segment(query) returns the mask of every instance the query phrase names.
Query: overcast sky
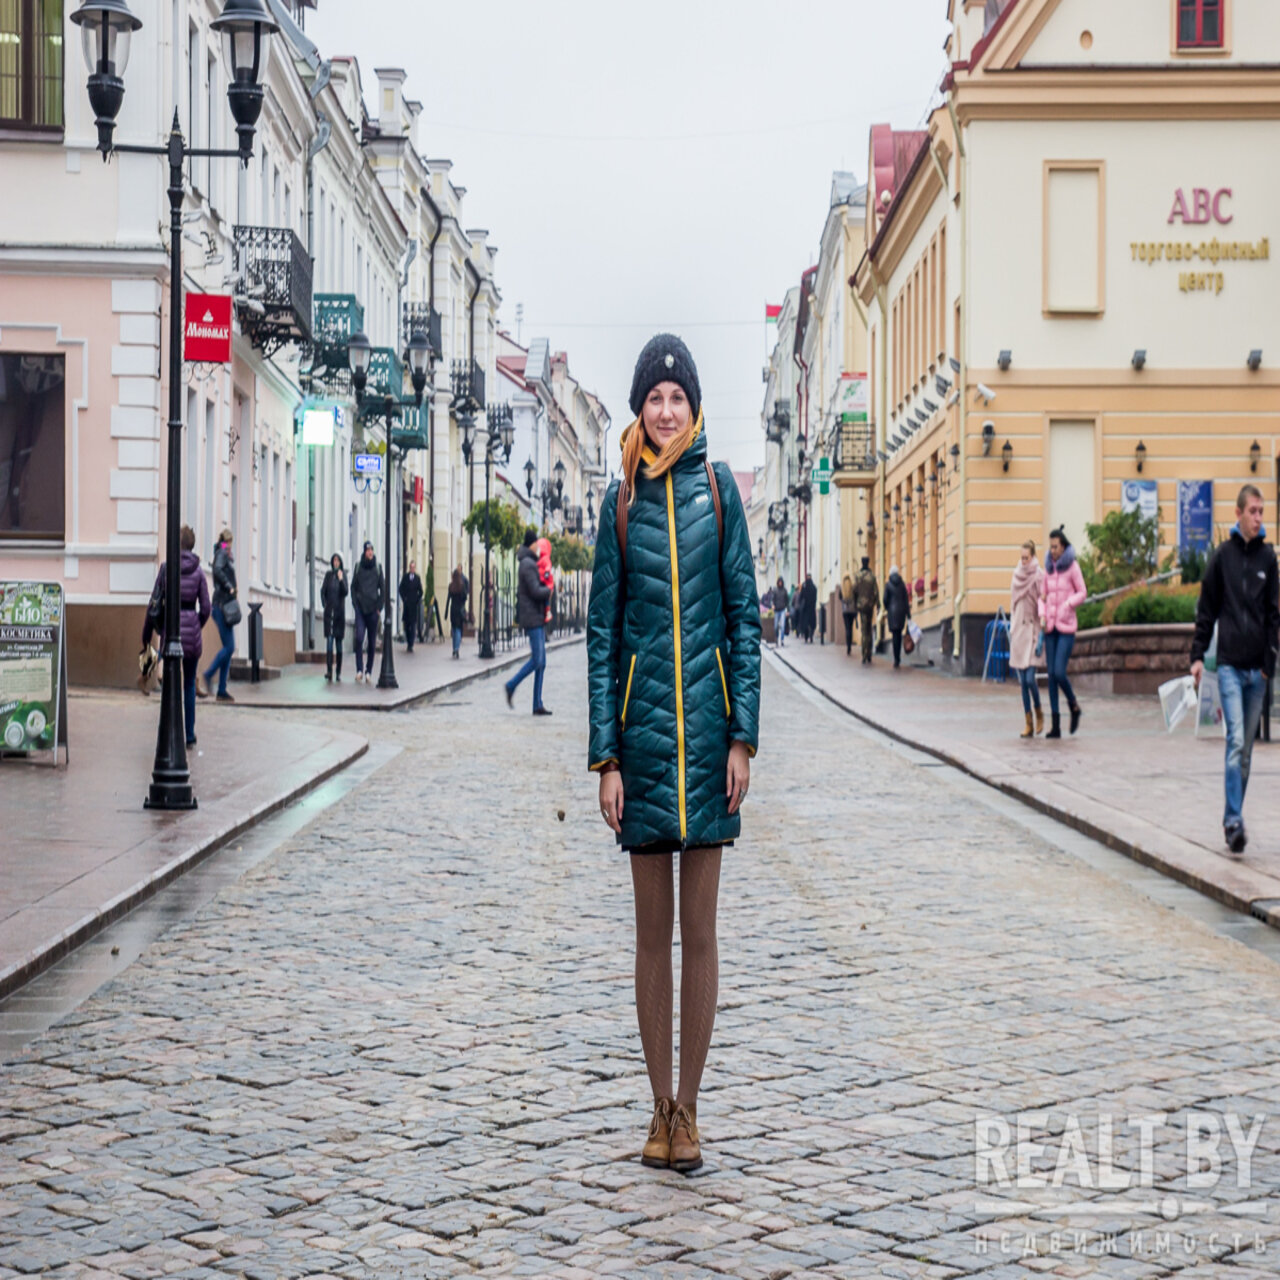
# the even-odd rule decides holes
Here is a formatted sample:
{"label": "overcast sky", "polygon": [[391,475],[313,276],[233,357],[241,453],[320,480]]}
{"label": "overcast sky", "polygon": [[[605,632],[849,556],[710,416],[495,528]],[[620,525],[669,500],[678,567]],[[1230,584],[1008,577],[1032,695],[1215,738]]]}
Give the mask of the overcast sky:
{"label": "overcast sky", "polygon": [[419,139],[425,155],[453,160],[452,180],[466,188],[464,225],[491,232],[504,327],[516,332],[516,304],[523,303],[522,342],[541,335],[568,353],[571,372],[600,396],[614,419],[609,451],[616,463],[618,433],[631,417],[626,401],[636,354],[651,334],[668,328],[686,339],[699,367],[711,454],[746,469],[763,461],[761,370],[773,339],[762,316],[816,259],[833,169],[851,169],[865,182],[869,126],[882,121],[907,129],[920,126],[944,66],[946,0],[657,0],[627,5],[591,0],[479,0],[447,5],[414,0],[320,0],[306,27],[324,55],[351,54],[360,62],[367,103],[376,116],[376,67],[401,66],[407,71],[406,95],[424,103]]}

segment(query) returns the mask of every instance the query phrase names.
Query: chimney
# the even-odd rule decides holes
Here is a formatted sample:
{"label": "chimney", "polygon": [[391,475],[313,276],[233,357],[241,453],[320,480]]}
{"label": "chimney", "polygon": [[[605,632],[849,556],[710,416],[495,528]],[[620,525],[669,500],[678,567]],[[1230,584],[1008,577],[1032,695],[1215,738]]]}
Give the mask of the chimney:
{"label": "chimney", "polygon": [[403,86],[407,77],[406,72],[399,68],[375,69],[379,88],[378,111],[378,125],[380,133],[394,137],[404,134],[406,120]]}

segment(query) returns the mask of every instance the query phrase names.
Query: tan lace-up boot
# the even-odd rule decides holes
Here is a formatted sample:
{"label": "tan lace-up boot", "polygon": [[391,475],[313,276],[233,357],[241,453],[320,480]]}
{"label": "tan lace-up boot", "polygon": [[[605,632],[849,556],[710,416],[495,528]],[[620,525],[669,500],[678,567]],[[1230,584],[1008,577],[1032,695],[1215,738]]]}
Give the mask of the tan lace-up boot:
{"label": "tan lace-up boot", "polygon": [[670,1142],[670,1167],[680,1172],[689,1173],[702,1165],[700,1138],[696,1122],[696,1104],[688,1107],[681,1105],[677,1106],[671,1121]]}
{"label": "tan lace-up boot", "polygon": [[647,1139],[642,1152],[642,1163],[648,1167],[665,1168],[669,1166],[670,1156],[671,1123],[675,1099],[661,1098],[657,1100]]}

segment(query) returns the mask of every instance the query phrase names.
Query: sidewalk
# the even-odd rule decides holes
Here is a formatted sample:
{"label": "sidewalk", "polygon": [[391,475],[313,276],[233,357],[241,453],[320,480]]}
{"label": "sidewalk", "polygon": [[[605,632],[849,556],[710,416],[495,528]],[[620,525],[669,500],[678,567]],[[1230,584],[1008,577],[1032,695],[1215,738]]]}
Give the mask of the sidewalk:
{"label": "sidewalk", "polygon": [[190,769],[199,806],[195,811],[163,813],[143,809],[154,756],[160,698],[104,693],[72,696],[69,703],[70,765],[59,769],[17,761],[0,761],[0,827],[9,837],[0,842],[0,996],[8,994],[238,833],[308,791],[364,753],[369,743],[358,735],[308,724],[305,734],[279,717],[253,713],[248,720],[197,712],[198,746],[190,750]]}
{"label": "sidewalk", "polygon": [[[468,637],[457,660],[452,659],[449,641],[417,645],[412,655],[398,642],[393,651],[398,689],[378,689],[376,682],[381,660],[381,648],[375,659],[373,683],[356,683],[354,655],[344,654],[342,682],[326,682],[324,663],[298,663],[285,667],[279,678],[253,684],[238,680],[228,687],[236,703],[217,706],[217,710],[247,708],[300,708],[391,711],[407,709],[433,694],[450,689],[498,669],[511,674],[529,658],[529,648],[525,644],[506,652],[499,650],[494,659],[482,660],[477,656],[475,639]],[[570,635],[547,643],[548,655],[565,646],[582,642],[583,636]],[[214,699],[203,700],[200,709],[216,707]]]}
{"label": "sidewalk", "polygon": [[[829,699],[872,726],[949,763],[1143,863],[1156,868],[1219,901],[1280,926],[1280,745],[1257,744],[1245,814],[1251,843],[1241,860],[1225,857],[1221,825],[1223,801],[1223,739],[1219,736],[1196,739],[1186,724],[1168,736],[1156,698],[1081,696],[1083,717],[1079,734],[1059,741],[1019,740],[1024,715],[1016,682],[983,685],[976,680],[947,677],[925,667],[892,668],[891,659],[877,656],[874,667],[861,667],[857,645],[849,658],[842,647],[789,642],[774,655]],[[842,773],[856,785],[856,764]]]}

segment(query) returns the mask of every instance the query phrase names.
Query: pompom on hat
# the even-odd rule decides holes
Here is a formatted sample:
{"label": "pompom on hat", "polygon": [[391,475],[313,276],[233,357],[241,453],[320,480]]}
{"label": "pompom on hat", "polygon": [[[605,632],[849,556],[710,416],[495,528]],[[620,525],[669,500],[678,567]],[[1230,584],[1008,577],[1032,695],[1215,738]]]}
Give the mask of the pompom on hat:
{"label": "pompom on hat", "polygon": [[674,334],[664,333],[652,337],[641,352],[635,367],[629,401],[632,413],[638,418],[649,394],[656,385],[665,381],[676,382],[684,391],[689,401],[693,418],[697,419],[701,406],[701,391],[696,365],[685,343]]}

